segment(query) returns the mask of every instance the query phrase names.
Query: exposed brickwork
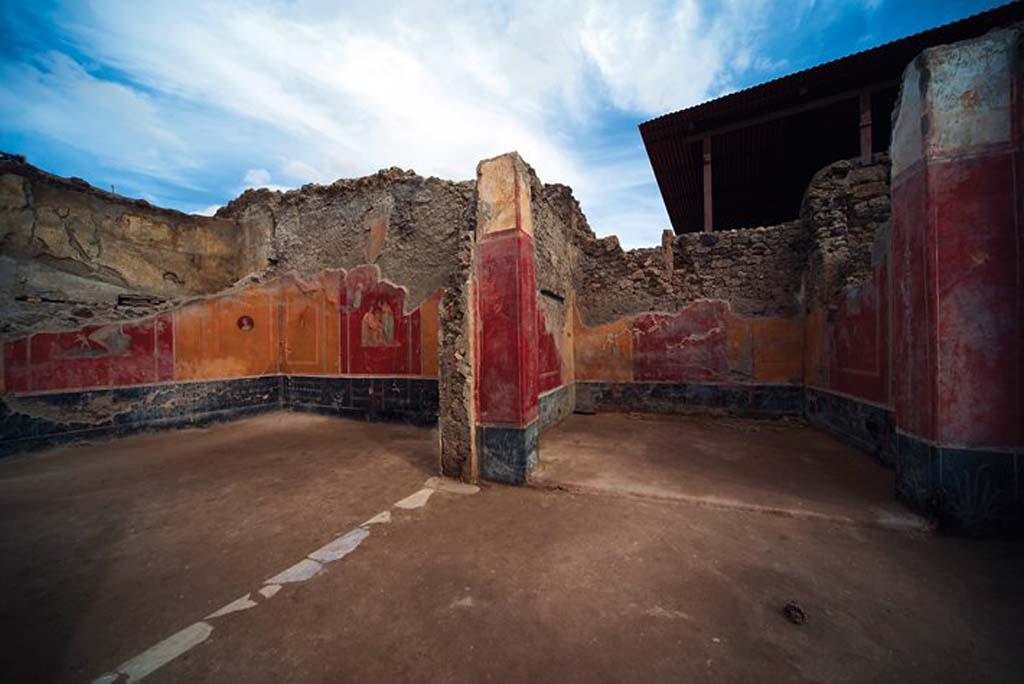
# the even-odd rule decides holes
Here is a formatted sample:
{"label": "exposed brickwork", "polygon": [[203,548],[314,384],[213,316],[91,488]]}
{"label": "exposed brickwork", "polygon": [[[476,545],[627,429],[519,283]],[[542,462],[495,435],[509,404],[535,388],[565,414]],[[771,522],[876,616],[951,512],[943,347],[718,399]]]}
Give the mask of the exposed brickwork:
{"label": "exposed brickwork", "polygon": [[747,315],[796,316],[800,311],[800,277],[810,244],[801,221],[770,227],[683,235],[664,243],[673,247],[672,259],[667,258],[663,247],[645,248],[623,251],[615,237],[597,239],[583,220],[576,220],[585,229],[576,231],[576,244],[580,252],[577,274],[577,301],[583,321],[591,325],[606,323],[627,315],[648,311],[674,311],[691,302],[701,299],[722,299],[728,301],[736,313]]}
{"label": "exposed brickwork", "polygon": [[473,457],[474,445],[473,420],[474,402],[473,391],[472,308],[473,304],[472,279],[475,240],[472,231],[467,231],[462,237],[457,254],[459,266],[450,273],[445,285],[445,290],[439,309],[439,407],[438,424],[440,436],[440,468],[444,475],[469,481],[475,480]]}
{"label": "exposed brickwork", "polygon": [[326,268],[352,268],[368,261],[378,264],[385,278],[409,289],[408,306],[415,307],[441,286],[457,265],[459,238],[472,224],[474,185],[473,181],[457,182],[421,177],[413,172],[391,168],[363,178],[339,180],[329,185],[310,184],[293,191],[248,190],[217,213],[218,218],[231,218],[244,228],[269,235],[274,272],[294,271],[305,278]]}
{"label": "exposed brickwork", "polygon": [[686,304],[703,298],[727,300],[735,314],[751,316],[800,316],[810,294],[819,299],[833,297],[844,287],[861,283],[872,273],[872,246],[889,226],[889,159],[881,154],[874,164],[863,166],[854,160],[839,161],[821,170],[807,189],[800,218],[782,225],[664,237],[661,246],[623,251],[616,237],[596,238],[569,189],[564,186],[544,186],[545,194],[564,229],[572,236],[576,254],[566,259],[573,276],[582,321],[593,326],[645,311],[674,311]]}
{"label": "exposed brickwork", "polygon": [[29,165],[20,157],[0,153],[0,295],[0,336],[15,336],[38,329],[77,328],[84,324],[128,320],[148,315],[170,306],[171,300],[219,292],[254,270],[261,270],[267,262],[247,232],[231,221],[184,214],[94,188],[79,178],[60,178]]}
{"label": "exposed brickwork", "polygon": [[891,211],[889,193],[890,161],[888,155],[878,155],[875,164],[861,166],[857,160],[842,160],[825,167],[815,175],[805,194],[801,214],[814,245],[808,259],[806,279],[806,299],[808,306],[823,304],[833,299],[842,288],[862,284],[872,273],[872,247],[878,237],[884,235],[889,228]]}
{"label": "exposed brickwork", "polygon": [[791,316],[800,314],[801,275],[809,245],[806,229],[800,220],[776,226],[705,233],[692,233],[679,236],[675,244],[676,253],[674,284],[694,298],[722,299],[729,302],[734,313],[752,316]]}

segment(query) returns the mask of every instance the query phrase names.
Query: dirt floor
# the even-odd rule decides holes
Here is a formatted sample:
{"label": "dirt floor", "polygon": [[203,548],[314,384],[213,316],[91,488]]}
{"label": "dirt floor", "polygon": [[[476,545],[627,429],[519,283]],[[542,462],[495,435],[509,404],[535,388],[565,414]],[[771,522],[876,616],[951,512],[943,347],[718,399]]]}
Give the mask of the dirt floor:
{"label": "dirt floor", "polygon": [[625,414],[572,415],[541,437],[542,467],[532,475],[537,485],[592,492],[684,501],[699,504],[894,528],[928,528],[928,523],[894,501],[894,472],[826,433],[811,428],[799,419],[757,420],[726,417]]}
{"label": "dirt floor", "polygon": [[[306,582],[290,584],[250,609],[209,620],[209,638],[148,676],[151,682],[517,681],[1016,681],[1024,668],[1022,545],[962,540],[830,520],[700,505],[683,498],[488,486],[471,495],[437,491],[418,509],[392,506],[420,489],[436,464],[436,431],[281,413],[203,429],[142,436],[0,461],[0,578],[6,590],[2,610],[4,681],[91,681],[247,592],[319,547],[381,511],[391,512],[391,522],[373,525],[359,547]],[[780,609],[794,599],[809,615],[803,626],[788,623]],[[780,465],[778,481],[789,482],[791,467]],[[553,454],[551,434],[546,432],[541,447]],[[722,467],[723,481],[738,471]]]}

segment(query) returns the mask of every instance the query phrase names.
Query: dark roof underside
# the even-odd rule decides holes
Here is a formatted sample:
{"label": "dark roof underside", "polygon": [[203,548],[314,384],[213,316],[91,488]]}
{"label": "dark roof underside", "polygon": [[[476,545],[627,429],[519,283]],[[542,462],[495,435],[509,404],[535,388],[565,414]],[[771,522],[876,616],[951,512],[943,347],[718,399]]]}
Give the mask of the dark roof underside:
{"label": "dark roof underside", "polygon": [[703,187],[702,138],[711,137],[714,229],[718,230],[779,223],[797,218],[802,194],[815,171],[834,161],[858,156],[860,128],[859,94],[871,92],[873,152],[888,150],[892,112],[902,71],[925,48],[971,38],[1024,19],[1024,2],[1018,1],[960,20],[685,109],[642,123],[640,130],[675,233],[701,231],[703,224]]}

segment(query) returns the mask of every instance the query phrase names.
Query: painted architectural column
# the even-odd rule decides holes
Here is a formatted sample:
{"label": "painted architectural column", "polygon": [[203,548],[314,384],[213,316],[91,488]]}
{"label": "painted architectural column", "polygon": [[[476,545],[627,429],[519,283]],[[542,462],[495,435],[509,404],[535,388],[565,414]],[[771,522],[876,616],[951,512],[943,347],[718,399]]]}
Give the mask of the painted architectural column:
{"label": "painted architectural column", "polygon": [[511,153],[480,162],[477,171],[477,219],[475,359],[476,439],[479,474],[486,479],[515,484],[522,484],[538,461],[538,356],[534,242],[527,166],[517,154]]}
{"label": "painted architectural column", "polygon": [[1022,125],[1019,30],[1001,30],[973,40],[927,50],[906,69],[892,143],[893,205],[892,255],[893,259],[894,392],[897,432],[897,489],[901,498],[936,513],[950,523],[978,528],[1001,527],[1021,518],[1024,430],[1022,339],[1024,292],[1022,288]]}

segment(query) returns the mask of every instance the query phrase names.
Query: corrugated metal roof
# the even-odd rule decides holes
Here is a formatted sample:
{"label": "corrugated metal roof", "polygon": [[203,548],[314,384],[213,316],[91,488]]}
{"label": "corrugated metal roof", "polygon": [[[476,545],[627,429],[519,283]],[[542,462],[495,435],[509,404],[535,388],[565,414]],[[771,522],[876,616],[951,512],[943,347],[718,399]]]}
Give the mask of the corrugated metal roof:
{"label": "corrugated metal roof", "polygon": [[[665,114],[640,124],[641,131],[655,132],[667,128],[676,128],[681,124],[715,118],[728,112],[737,111],[749,116],[750,111],[778,98],[806,99],[802,91],[822,83],[828,83],[830,92],[837,93],[852,89],[850,85],[866,85],[873,82],[872,77],[896,78],[915,56],[926,48],[981,35],[989,30],[1024,20],[1024,1],[1018,0],[978,14],[793,73],[711,100],[670,113]],[[709,129],[695,126],[693,133],[700,133]]]}
{"label": "corrugated metal roof", "polygon": [[[990,30],[1024,20],[1024,0],[1020,0],[938,27],[934,28],[644,122],[639,128],[675,232],[699,231],[703,215],[700,137],[713,134],[714,216],[716,229],[773,223],[797,217],[800,194],[816,168],[809,171],[804,167],[824,159],[826,163],[850,156],[851,141],[856,139],[859,124],[855,111],[845,105],[861,91],[874,91],[875,108],[883,103],[890,108],[903,70],[925,48],[979,36]],[[886,150],[889,125],[887,113],[876,112],[875,151]],[[729,134],[750,127],[749,135]],[[765,155],[785,163],[774,165]],[[845,126],[854,137],[847,139]],[[837,129],[836,116],[843,117]],[[781,125],[791,119],[793,125]],[[719,187],[725,192],[718,198]]]}

